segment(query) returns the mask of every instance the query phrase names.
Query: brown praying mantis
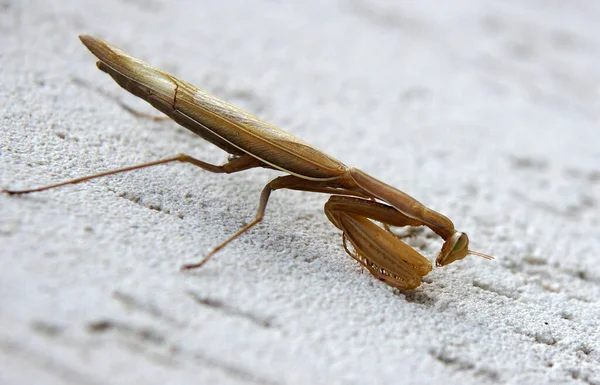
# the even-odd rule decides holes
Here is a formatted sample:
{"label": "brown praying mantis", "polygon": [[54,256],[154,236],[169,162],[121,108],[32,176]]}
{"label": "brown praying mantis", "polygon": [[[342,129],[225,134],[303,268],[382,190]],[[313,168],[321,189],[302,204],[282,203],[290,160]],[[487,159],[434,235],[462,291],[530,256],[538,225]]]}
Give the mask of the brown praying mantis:
{"label": "brown praying mantis", "polygon": [[[378,180],[358,169],[349,167],[290,134],[186,82],[152,67],[148,64],[99,39],[82,34],[79,39],[98,58],[97,67],[108,74],[123,88],[146,101],[169,118],[230,154],[229,161],[221,165],[210,164],[185,154],[133,166],[87,176],[52,185],[26,190],[0,190],[11,195],[31,193],[114,174],[172,162],[183,162],[192,164],[212,173],[234,173],[257,167],[279,170],[287,174],[274,179],[265,186],[260,196],[258,209],[254,219],[210,252],[198,263],[183,265],[182,270],[201,267],[220,249],[262,221],[271,192],[275,190],[286,189],[332,194],[324,207],[325,213],[331,222],[343,232],[343,244],[346,252],[378,279],[393,287],[401,289],[414,289],[420,285],[422,277],[432,271],[431,262],[392,233],[389,226],[426,226],[442,238],[444,243],[436,260],[436,266],[444,266],[473,254],[488,259],[493,257],[469,249],[469,239],[465,233],[456,231],[453,222],[445,216],[425,206],[407,194]],[[348,241],[355,251],[348,249]]]}

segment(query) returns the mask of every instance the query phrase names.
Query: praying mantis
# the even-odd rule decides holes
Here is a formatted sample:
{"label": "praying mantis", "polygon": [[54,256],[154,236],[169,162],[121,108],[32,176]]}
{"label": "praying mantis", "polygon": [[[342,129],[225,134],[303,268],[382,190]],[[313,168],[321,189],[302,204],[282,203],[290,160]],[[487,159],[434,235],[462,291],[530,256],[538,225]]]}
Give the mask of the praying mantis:
{"label": "praying mantis", "polygon": [[228,161],[221,165],[214,165],[184,154],[146,163],[86,176],[64,182],[26,190],[0,190],[5,194],[16,195],[41,191],[105,176],[172,162],[190,163],[212,173],[234,173],[258,167],[278,170],[288,174],[273,179],[262,190],[254,219],[211,251],[199,262],[182,266],[183,270],[198,268],[206,263],[215,253],[262,221],[271,193],[276,190],[285,189],[331,194],[323,209],[327,217],[342,232],[343,246],[347,253],[379,280],[393,287],[403,290],[416,289],[421,283],[421,278],[432,270],[431,262],[391,232],[390,226],[426,226],[445,241],[436,259],[436,266],[444,266],[472,254],[488,259],[493,257],[469,249],[469,238],[465,233],[456,231],[453,222],[445,216],[427,207],[407,194],[379,180],[356,168],[350,167],[286,132],[188,83],[157,69],[102,40],[83,34],[79,40],[98,58],[97,67],[112,77],[122,88],[143,99],[177,123],[230,154]]}

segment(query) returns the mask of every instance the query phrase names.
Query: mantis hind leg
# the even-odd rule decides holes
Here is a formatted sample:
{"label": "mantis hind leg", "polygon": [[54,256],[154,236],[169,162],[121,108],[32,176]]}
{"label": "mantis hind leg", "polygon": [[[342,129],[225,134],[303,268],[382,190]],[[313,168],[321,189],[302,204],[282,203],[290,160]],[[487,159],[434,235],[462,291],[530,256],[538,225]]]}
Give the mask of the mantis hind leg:
{"label": "mantis hind leg", "polygon": [[233,173],[246,170],[250,168],[262,166],[262,163],[254,158],[247,155],[233,158],[223,165],[214,165],[200,160],[185,154],[179,154],[173,157],[122,168],[85,176],[59,183],[30,189],[18,190],[0,189],[0,193],[5,193],[9,195],[20,195],[47,190],[70,184],[78,184],[90,180],[135,170],[175,162],[180,162],[189,163],[213,173]]}

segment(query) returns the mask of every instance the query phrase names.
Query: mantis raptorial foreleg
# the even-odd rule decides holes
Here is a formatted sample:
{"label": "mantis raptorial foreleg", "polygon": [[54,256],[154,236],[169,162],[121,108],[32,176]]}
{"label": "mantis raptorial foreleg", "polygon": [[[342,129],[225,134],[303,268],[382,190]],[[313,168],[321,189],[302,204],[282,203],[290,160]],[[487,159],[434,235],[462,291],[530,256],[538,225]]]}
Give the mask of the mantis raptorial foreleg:
{"label": "mantis raptorial foreleg", "polygon": [[408,217],[393,207],[373,200],[362,199],[346,196],[335,195],[330,197],[325,206],[325,212],[343,211],[349,213],[369,218],[387,225],[400,227],[407,226],[421,226],[425,224],[420,220]]}
{"label": "mantis raptorial foreleg", "polygon": [[[431,265],[429,261],[416,251],[390,232],[376,225],[371,220],[394,226],[418,226],[423,224],[419,221],[407,216],[392,207],[375,201],[343,196],[332,196],[325,205],[325,213],[334,225],[343,231],[344,247],[349,255],[355,259],[378,279],[392,286],[402,289],[411,289],[420,285],[420,278],[431,271]],[[355,253],[351,252],[346,245],[346,240],[350,241],[356,251]]]}
{"label": "mantis raptorial foreleg", "polygon": [[393,235],[366,218],[341,211],[334,213],[336,217],[335,224],[344,231],[345,237],[353,246],[356,252],[349,254],[365,267],[377,278],[392,286],[402,289],[413,289],[420,285],[420,277],[425,275],[431,271],[431,265],[427,259]]}

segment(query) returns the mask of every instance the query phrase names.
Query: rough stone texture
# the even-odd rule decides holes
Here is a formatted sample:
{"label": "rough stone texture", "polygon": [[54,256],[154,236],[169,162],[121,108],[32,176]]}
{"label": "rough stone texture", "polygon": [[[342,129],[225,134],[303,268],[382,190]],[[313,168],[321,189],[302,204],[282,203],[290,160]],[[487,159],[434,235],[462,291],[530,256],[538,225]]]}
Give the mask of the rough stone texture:
{"label": "rough stone texture", "polygon": [[[493,263],[473,257],[432,272],[417,291],[401,293],[375,280],[343,252],[340,234],[321,213],[325,195],[283,191],[274,193],[263,224],[222,251],[205,268],[185,275],[177,270],[182,263],[194,261],[253,217],[260,189],[278,173],[259,169],[228,176],[210,174],[186,165],[164,166],[23,197],[0,196],[0,384],[171,384],[182,383],[261,384],[566,384],[600,384],[600,124],[600,3],[589,1],[455,1],[451,2],[373,1],[182,1],[140,0],[68,1],[0,0],[0,186],[23,189],[184,152],[218,164],[227,157],[219,150],[172,123],[144,121],[129,115],[95,87],[149,113],[152,109],[128,95],[94,67],[94,58],[77,40],[79,32],[95,35],[253,112],[344,161],[398,187],[445,214],[470,235],[475,249],[498,257]],[[441,242],[425,231],[410,242],[427,257],[434,258]]]}

